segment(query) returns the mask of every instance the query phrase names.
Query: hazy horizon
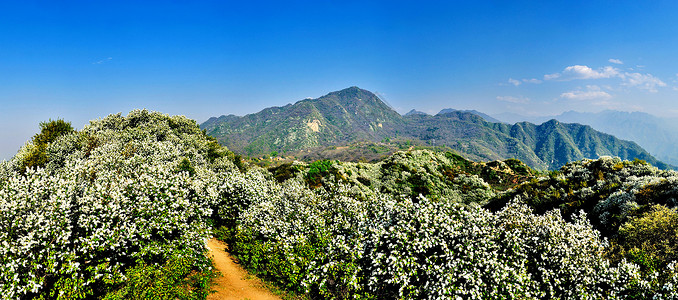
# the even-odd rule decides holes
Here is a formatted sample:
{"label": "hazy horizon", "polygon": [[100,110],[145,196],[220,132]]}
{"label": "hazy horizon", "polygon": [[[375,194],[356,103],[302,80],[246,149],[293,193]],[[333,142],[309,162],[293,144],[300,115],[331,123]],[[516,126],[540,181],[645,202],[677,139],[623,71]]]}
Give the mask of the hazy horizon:
{"label": "hazy horizon", "polygon": [[173,115],[185,115],[201,123],[213,116],[254,113],[271,106],[279,106],[353,86],[374,92],[401,114],[413,109],[433,114],[444,108],[473,109],[491,115],[507,112],[531,116],[557,115],[566,111],[596,112],[608,109],[645,112],[661,117],[678,118],[678,64],[672,51],[678,43],[678,25],[673,16],[678,4],[671,1],[646,2],[620,1],[576,1],[561,3],[523,1],[510,3],[480,2],[321,1],[247,2],[197,1],[186,3],[116,1],[111,3],[22,1],[0,4],[0,94],[0,160],[9,158],[38,131],[38,122],[63,118],[79,129],[94,119],[140,107]]}

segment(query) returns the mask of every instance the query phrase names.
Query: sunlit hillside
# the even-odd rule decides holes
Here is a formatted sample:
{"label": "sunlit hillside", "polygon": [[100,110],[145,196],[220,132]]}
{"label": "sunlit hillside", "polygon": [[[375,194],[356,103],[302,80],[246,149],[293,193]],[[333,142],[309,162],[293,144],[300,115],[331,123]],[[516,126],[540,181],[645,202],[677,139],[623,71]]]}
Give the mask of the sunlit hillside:
{"label": "sunlit hillside", "polygon": [[75,130],[64,120],[41,123],[41,131],[11,160],[0,164],[0,288],[3,297],[14,299],[206,299],[215,275],[204,244],[211,235],[223,240],[245,268],[270,283],[303,299],[499,299],[669,299],[678,297],[678,273],[676,269],[678,225],[676,171],[662,171],[642,161],[625,161],[609,157],[570,163],[558,171],[537,172],[516,159],[476,163],[454,153],[425,150],[400,151],[375,164],[322,160],[311,163],[296,162],[263,169],[220,146],[188,118],[135,109],[127,115],[116,114],[92,121],[83,130]]}

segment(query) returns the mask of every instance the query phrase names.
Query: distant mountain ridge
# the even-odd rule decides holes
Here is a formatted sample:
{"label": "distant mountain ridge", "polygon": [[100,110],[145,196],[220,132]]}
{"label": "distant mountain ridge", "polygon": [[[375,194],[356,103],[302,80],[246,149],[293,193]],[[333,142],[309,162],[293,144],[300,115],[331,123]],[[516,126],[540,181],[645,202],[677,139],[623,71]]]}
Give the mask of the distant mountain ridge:
{"label": "distant mountain ridge", "polygon": [[200,126],[229,148],[251,155],[267,154],[273,151],[285,152],[362,140],[377,141],[397,135],[397,130],[403,126],[403,118],[372,93],[355,87],[340,90],[316,99],[307,99],[281,107],[271,107],[254,114],[249,114],[243,117],[225,116],[210,119]]}
{"label": "distant mountain ridge", "polygon": [[355,87],[340,90],[315,99],[307,99],[281,107],[273,107],[241,117],[230,115],[210,119],[200,126],[231,150],[252,156],[267,155],[274,151],[284,153],[330,146],[339,146],[359,141],[386,142],[392,139],[412,140],[433,146],[448,146],[468,158],[485,161],[516,158],[537,169],[555,169],[571,161],[602,156],[618,156],[624,159],[641,159],[661,168],[670,167],[656,159],[635,143],[618,139],[611,135],[595,131],[590,126],[562,123],[554,120],[538,125],[525,122],[512,125],[488,122],[480,116],[471,112],[452,110],[444,110],[434,116],[418,113],[402,116],[392,109],[371,92]]}
{"label": "distant mountain ridge", "polygon": [[585,113],[573,111],[568,111],[556,116],[534,117],[528,117],[517,115],[504,114],[494,116],[506,122],[514,123],[518,121],[527,121],[535,123],[540,123],[550,119],[556,119],[562,122],[583,124],[588,125],[599,131],[604,132],[625,140],[630,140],[635,142],[662,161],[678,166],[678,128],[674,123],[667,119],[661,118],[642,112],[627,112],[611,110],[606,110],[595,113]]}
{"label": "distant mountain ridge", "polygon": [[[495,123],[499,123],[503,122],[486,114],[478,111],[476,110],[458,110],[450,108],[445,108],[447,109],[443,109],[437,113],[438,115],[443,114],[454,112],[465,112],[474,114],[484,119],[485,121]],[[426,113],[415,109],[411,110],[402,116],[419,115],[430,115]]]}
{"label": "distant mountain ridge", "polygon": [[427,113],[415,110],[416,109],[413,109],[408,112],[409,113],[404,114],[404,116],[413,115],[428,115]]}
{"label": "distant mountain ridge", "polygon": [[470,113],[478,116],[484,119],[485,121],[493,123],[501,123],[501,121],[486,114],[478,111],[476,110],[459,110],[448,108],[440,111],[438,114],[444,114],[457,111]]}

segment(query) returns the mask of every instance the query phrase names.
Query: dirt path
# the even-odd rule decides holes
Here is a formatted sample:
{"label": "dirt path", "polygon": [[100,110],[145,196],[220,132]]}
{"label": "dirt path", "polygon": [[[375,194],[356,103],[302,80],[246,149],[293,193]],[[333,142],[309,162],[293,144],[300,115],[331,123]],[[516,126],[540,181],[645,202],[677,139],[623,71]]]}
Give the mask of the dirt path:
{"label": "dirt path", "polygon": [[250,299],[277,300],[281,299],[262,287],[260,280],[254,278],[248,280],[246,271],[239,265],[235,263],[233,257],[225,252],[226,244],[214,239],[210,239],[207,244],[210,250],[210,254],[214,261],[215,266],[220,273],[221,271],[221,276],[215,279],[215,286],[213,287],[217,292],[212,294],[207,297],[208,300],[235,300]]}

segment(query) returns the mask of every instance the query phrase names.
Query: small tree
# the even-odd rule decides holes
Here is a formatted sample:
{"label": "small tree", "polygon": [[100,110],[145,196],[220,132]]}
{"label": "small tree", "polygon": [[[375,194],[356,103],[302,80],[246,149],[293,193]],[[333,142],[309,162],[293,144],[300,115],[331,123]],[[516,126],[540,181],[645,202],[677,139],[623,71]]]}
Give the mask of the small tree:
{"label": "small tree", "polygon": [[74,130],[70,122],[67,122],[61,119],[53,120],[50,119],[48,122],[42,122],[39,124],[41,132],[33,136],[32,141],[34,146],[23,160],[20,171],[23,172],[28,168],[39,167],[44,167],[47,163],[47,156],[46,152],[47,146],[61,136],[73,132]]}
{"label": "small tree", "polygon": [[314,162],[309,165],[309,169],[305,177],[308,184],[312,187],[319,187],[321,184],[321,179],[326,176],[330,174],[333,167],[333,161],[327,160],[319,160]]}
{"label": "small tree", "polygon": [[41,122],[40,124],[41,132],[37,134],[33,137],[33,143],[37,145],[46,145],[52,142],[62,135],[73,132],[74,130],[70,122],[67,122],[61,119],[54,120],[54,121],[50,119],[48,122]]}

